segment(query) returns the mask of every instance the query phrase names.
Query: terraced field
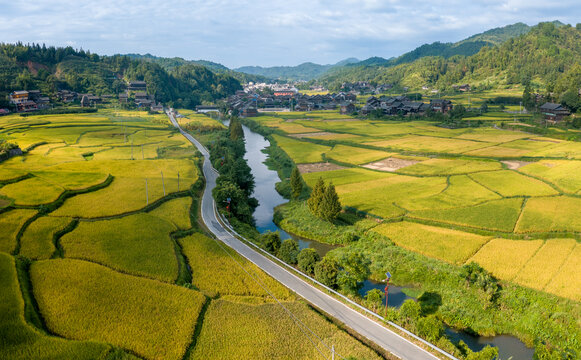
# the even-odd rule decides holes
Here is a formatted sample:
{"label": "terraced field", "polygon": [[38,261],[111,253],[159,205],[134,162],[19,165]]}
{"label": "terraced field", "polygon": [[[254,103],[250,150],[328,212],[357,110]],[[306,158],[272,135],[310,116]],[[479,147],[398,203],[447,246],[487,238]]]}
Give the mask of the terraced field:
{"label": "terraced field", "polygon": [[[0,289],[0,359],[135,359],[248,358],[248,351],[269,358],[311,359],[315,354],[313,345],[300,331],[282,308],[270,298],[263,285],[328,341],[332,341],[343,355],[378,360],[376,353],[300,301],[289,291],[250,263],[197,231],[197,204],[199,195],[191,186],[199,181],[196,152],[170,125],[166,116],[101,108],[97,114],[36,116],[25,118],[14,115],[0,117],[0,136],[25,147],[38,144],[33,150],[0,163]],[[223,125],[209,118],[185,112],[194,132],[198,125],[222,130]],[[272,330],[278,331],[275,338],[256,338]],[[238,328],[224,327],[223,317]],[[285,346],[274,344],[269,340],[284,341]]]}
{"label": "terraced field", "polygon": [[[272,124],[288,120],[332,137],[302,135],[300,140],[277,133],[276,141],[295,163],[316,162],[322,159],[340,164],[344,169],[302,174],[306,184],[312,187],[319,178],[334,183],[342,205],[384,220],[405,220],[400,222],[381,225],[373,230],[387,237],[400,246],[434,258],[457,264],[474,260],[499,277],[526,286],[579,300],[581,287],[577,281],[570,279],[570,288],[564,291],[564,275],[581,279],[580,270],[571,268],[569,257],[571,246],[581,241],[581,223],[577,214],[581,206],[581,147],[579,143],[490,127],[455,129],[442,128],[428,121],[411,121],[407,122],[353,119],[329,111],[324,117],[320,113],[282,114],[270,116],[265,122],[258,116],[256,122]],[[494,110],[488,114],[491,121],[510,119],[513,115]],[[553,277],[534,280],[536,268],[542,265]],[[546,256],[553,250],[556,256]]]}

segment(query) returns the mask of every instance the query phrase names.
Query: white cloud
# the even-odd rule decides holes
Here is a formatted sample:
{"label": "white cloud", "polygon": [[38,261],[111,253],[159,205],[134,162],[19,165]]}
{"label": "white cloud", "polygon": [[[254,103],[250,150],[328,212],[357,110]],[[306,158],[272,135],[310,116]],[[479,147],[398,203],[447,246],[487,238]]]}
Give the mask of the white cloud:
{"label": "white cloud", "polygon": [[37,0],[33,2],[13,2],[3,7],[0,17],[1,42],[43,42],[54,45],[74,45],[102,54],[145,52],[166,56],[179,56],[191,59],[201,58],[224,63],[229,67],[249,64],[270,65],[293,65],[303,61],[331,63],[347,57],[396,56],[417,46],[435,41],[455,41],[488,29],[521,21],[531,24],[558,19],[565,22],[576,22],[581,14],[577,1],[565,0],[552,4],[538,0],[481,0],[468,3],[461,0],[403,1],[395,0],[350,0],[244,1],[222,0],[213,1],[183,0],[154,1],[148,0],[101,0],[97,2],[82,0]]}

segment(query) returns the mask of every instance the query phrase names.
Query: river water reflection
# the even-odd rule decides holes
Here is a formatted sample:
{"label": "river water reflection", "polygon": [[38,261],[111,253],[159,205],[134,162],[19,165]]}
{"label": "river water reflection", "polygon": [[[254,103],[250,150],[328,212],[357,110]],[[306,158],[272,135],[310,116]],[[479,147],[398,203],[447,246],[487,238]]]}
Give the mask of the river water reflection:
{"label": "river water reflection", "polygon": [[[275,184],[280,181],[277,172],[269,169],[264,163],[268,156],[262,151],[271,144],[261,135],[251,131],[248,127],[243,126],[246,145],[245,159],[247,160],[255,179],[255,188],[253,196],[258,200],[259,204],[254,213],[257,228],[260,233],[268,231],[279,231],[281,239],[293,238],[298,241],[300,249],[308,247],[314,248],[322,257],[336,246],[300,238],[290,234],[279,228],[273,221],[274,207],[287,202],[275,189]],[[445,330],[447,335],[452,341],[462,340],[474,351],[478,351],[487,345],[499,347],[499,357],[504,360],[512,356],[512,360],[530,360],[533,356],[533,349],[528,348],[516,337],[504,335],[492,337],[475,336],[464,332],[459,332],[449,328]],[[390,285],[388,298],[389,306],[398,307],[407,299],[412,299],[402,292],[403,288]],[[364,296],[369,289],[378,288],[383,292],[385,284],[366,279],[359,293]]]}

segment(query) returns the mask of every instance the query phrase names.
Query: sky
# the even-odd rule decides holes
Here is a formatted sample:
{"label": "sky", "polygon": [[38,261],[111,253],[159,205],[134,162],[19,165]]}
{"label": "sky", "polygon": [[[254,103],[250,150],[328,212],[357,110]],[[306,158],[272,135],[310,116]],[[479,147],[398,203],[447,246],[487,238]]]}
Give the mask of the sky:
{"label": "sky", "polygon": [[181,57],[188,60],[202,59],[217,62],[232,68],[248,65],[271,66],[293,66],[308,61],[323,64],[335,63],[346,58],[354,57],[362,60],[373,56],[390,57],[400,55],[423,44],[436,41],[454,42],[489,29],[519,22],[533,25],[539,22],[557,20],[574,25],[581,20],[581,7],[576,0],[561,0],[557,2],[542,0],[433,0],[429,1],[409,0],[289,0],[285,1],[273,0],[238,1],[232,0],[190,1],[162,0],[102,0],[96,1],[74,0],[0,0],[0,42],[44,43],[50,45],[80,48],[102,55],[137,53],[168,57]]}

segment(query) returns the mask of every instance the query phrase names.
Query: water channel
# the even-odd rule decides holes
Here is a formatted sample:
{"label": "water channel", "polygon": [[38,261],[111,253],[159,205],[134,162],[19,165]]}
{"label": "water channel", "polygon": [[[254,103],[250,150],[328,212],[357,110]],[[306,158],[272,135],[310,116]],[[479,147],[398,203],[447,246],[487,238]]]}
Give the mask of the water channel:
{"label": "water channel", "polygon": [[[268,231],[279,231],[281,239],[293,238],[298,241],[300,250],[307,247],[314,248],[322,257],[335,246],[298,237],[288,233],[278,227],[273,221],[274,207],[287,202],[275,189],[275,184],[280,180],[276,171],[269,169],[264,163],[268,156],[262,151],[271,144],[261,135],[252,131],[247,127],[243,125],[246,147],[246,153],[245,157],[251,169],[255,179],[255,190],[253,196],[259,201],[259,205],[255,211],[254,216],[258,231],[262,233]],[[532,360],[534,350],[526,347],[524,343],[514,336],[502,335],[492,337],[476,336],[449,328],[446,328],[446,334],[454,342],[462,340],[474,351],[479,351],[487,345],[498,347],[500,359],[505,360],[510,357],[514,360]],[[407,299],[413,299],[401,290],[405,288],[390,285],[388,298],[389,306],[398,307]],[[383,292],[386,284],[370,280],[366,280],[360,290],[362,296],[375,287]]]}

